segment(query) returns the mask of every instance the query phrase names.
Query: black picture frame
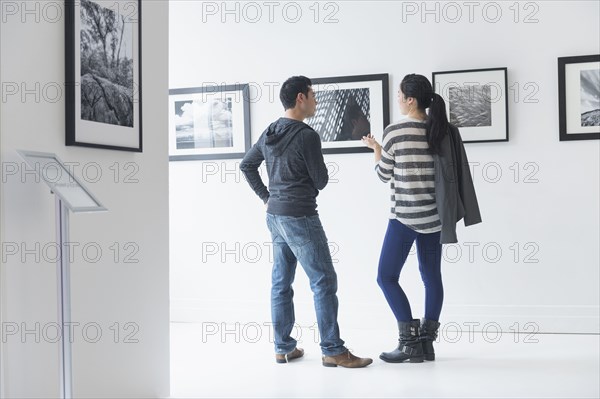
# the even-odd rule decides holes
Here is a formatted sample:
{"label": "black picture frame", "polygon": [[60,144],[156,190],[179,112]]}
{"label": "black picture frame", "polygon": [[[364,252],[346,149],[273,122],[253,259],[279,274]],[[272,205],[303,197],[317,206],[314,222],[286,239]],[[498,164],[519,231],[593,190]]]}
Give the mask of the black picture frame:
{"label": "black picture frame", "polygon": [[[600,93],[600,54],[594,55],[559,57],[558,62],[559,137],[559,141],[600,139],[600,100],[598,100]],[[593,105],[592,110],[585,111],[588,107]],[[597,98],[589,101],[589,96]],[[582,69],[591,67],[593,69]]]}
{"label": "black picture frame", "polygon": [[382,140],[383,132],[390,122],[389,95],[389,74],[370,74],[363,75],[317,78],[311,78],[318,104],[316,115],[304,121],[318,132],[322,140],[322,153],[327,154],[354,153],[373,152],[365,146],[359,138],[368,133],[373,134],[380,143]]}
{"label": "black picture frame", "polygon": [[435,93],[439,94],[444,100],[449,121],[459,128],[464,143],[509,142],[508,93],[507,66],[506,67],[492,68],[446,71],[432,72],[432,83]]}
{"label": "black picture frame", "polygon": [[141,0],[118,1],[110,0],[65,0],[65,29],[66,145],[136,152],[142,152],[142,98],[141,87],[142,47]]}
{"label": "black picture frame", "polygon": [[233,85],[219,85],[188,88],[170,89],[169,94],[169,161],[175,161],[231,159],[242,158],[251,147],[251,136],[249,84],[235,84]]}

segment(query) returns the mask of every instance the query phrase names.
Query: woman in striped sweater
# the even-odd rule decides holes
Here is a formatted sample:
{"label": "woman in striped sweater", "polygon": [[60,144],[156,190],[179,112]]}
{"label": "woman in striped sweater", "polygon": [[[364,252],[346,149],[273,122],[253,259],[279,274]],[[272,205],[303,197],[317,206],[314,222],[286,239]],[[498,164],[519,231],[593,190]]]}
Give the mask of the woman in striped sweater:
{"label": "woman in striped sweater", "polygon": [[[434,92],[428,79],[422,75],[410,74],[402,80],[398,94],[398,101],[401,113],[408,117],[399,122],[392,124],[385,129],[381,146],[370,134],[362,139],[363,143],[375,151],[376,173],[382,181],[391,183],[391,214],[380,257],[377,280],[398,322],[399,332],[399,345],[394,351],[381,353],[380,358],[387,362],[421,362],[435,359],[432,342],[436,339],[443,300],[443,287],[441,273],[442,246],[440,238],[442,225],[436,204],[436,178],[434,157],[442,153],[442,143],[446,144],[451,127],[447,119],[444,99]],[[422,321],[413,318],[409,301],[399,284],[400,273],[415,240],[420,271],[425,288],[425,316]]]}

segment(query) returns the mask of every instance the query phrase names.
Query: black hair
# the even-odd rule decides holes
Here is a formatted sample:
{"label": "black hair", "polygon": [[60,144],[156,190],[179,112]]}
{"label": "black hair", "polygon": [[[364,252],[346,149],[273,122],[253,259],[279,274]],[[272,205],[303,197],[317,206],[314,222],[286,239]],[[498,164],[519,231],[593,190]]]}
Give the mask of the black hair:
{"label": "black hair", "polygon": [[294,76],[287,79],[283,84],[280,91],[280,99],[283,105],[285,110],[287,110],[296,107],[296,99],[298,94],[302,92],[305,96],[309,96],[308,95],[309,88],[313,85],[310,79],[304,76]]}
{"label": "black hair", "polygon": [[428,117],[426,123],[426,136],[430,151],[434,154],[439,154],[442,139],[447,135],[450,127],[447,117],[445,102],[442,97],[434,92],[431,83],[425,76],[414,74],[410,74],[405,76],[400,85],[400,89],[405,97],[412,97],[416,99],[418,108],[423,111],[429,108]]}

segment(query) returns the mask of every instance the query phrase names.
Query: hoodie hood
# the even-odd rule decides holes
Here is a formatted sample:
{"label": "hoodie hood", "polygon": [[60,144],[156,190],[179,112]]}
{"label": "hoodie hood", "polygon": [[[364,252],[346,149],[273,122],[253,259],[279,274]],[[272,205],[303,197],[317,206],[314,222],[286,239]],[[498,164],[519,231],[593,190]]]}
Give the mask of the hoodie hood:
{"label": "hoodie hood", "polygon": [[299,132],[308,127],[305,123],[292,119],[283,117],[272,123],[266,130],[265,139],[265,144],[272,152],[273,156],[281,156],[290,143]]}

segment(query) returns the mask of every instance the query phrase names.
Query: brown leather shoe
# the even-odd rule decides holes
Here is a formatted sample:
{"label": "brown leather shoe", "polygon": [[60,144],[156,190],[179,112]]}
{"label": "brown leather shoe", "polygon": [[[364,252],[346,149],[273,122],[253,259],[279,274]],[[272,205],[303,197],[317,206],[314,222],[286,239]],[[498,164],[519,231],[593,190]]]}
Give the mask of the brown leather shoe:
{"label": "brown leather shoe", "polygon": [[322,358],[323,366],[330,367],[335,367],[339,366],[349,368],[358,368],[365,367],[371,364],[374,361],[370,358],[361,358],[354,355],[349,351],[345,352],[335,356],[323,356]]}
{"label": "brown leather shoe", "polygon": [[294,359],[302,357],[304,354],[304,350],[300,348],[295,348],[293,351],[286,354],[276,354],[275,358],[277,363],[286,363]]}

